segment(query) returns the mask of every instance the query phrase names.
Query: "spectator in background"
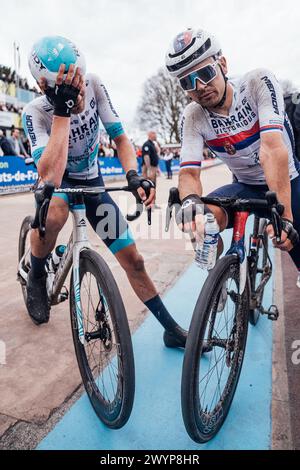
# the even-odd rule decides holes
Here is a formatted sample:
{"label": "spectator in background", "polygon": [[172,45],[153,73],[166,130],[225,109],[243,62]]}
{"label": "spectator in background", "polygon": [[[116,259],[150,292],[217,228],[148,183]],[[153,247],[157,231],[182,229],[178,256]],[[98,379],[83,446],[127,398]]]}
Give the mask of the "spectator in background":
{"label": "spectator in background", "polygon": [[141,175],[142,173],[142,151],[141,147],[137,146],[135,147],[137,160],[138,168],[138,174]]}
{"label": "spectator in background", "polygon": [[12,129],[11,138],[8,139],[13,149],[15,155],[19,156],[23,156],[24,158],[28,158],[29,156],[26,151],[22,142],[20,138],[20,130],[13,127]]}
{"label": "spectator in background", "polygon": [[296,157],[300,162],[300,94],[290,80],[284,80],[280,82],[283,92],[285,105],[285,109],[293,129],[295,141],[295,145]]}
{"label": "spectator in background", "polygon": [[172,175],[173,176],[171,165],[172,167],[172,161],[174,157],[174,155],[168,147],[164,152],[163,159],[165,162],[167,174],[167,179],[172,179]]}
{"label": "spectator in background", "polygon": [[113,151],[113,155],[112,156],[116,158],[118,158],[118,154],[116,145],[112,139],[110,137],[110,147]]}
{"label": "spectator in background", "polygon": [[173,158],[177,160],[181,159],[180,158],[180,149],[175,149],[174,151]]}
{"label": "spectator in background", "polygon": [[26,154],[29,156],[31,156],[31,152],[30,143],[28,137],[24,136],[24,139],[23,137],[22,141]]}
{"label": "spectator in background", "polygon": [[100,144],[99,147],[98,157],[105,157],[105,152],[103,144]]}
{"label": "spectator in background", "polygon": [[4,134],[4,133],[0,128],[0,147],[3,154],[3,156],[12,156],[16,155],[9,141]]}
{"label": "spectator in background", "polygon": [[[156,185],[157,174],[159,162],[158,149],[158,145],[156,141],[157,137],[155,131],[150,131],[148,134],[148,139],[142,147],[142,174],[145,179],[149,178]],[[155,204],[154,207],[158,209],[160,207]]]}

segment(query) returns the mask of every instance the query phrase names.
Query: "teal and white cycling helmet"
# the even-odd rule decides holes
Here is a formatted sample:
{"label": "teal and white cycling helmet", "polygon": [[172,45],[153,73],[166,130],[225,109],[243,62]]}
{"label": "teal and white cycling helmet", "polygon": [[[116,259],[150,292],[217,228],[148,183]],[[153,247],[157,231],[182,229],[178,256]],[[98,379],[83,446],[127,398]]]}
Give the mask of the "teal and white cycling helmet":
{"label": "teal and white cycling helmet", "polygon": [[189,29],[180,33],[175,37],[168,50],[166,56],[166,66],[169,72],[172,76],[177,77],[187,70],[193,67],[199,63],[210,57],[214,57],[219,58],[222,54],[220,43],[215,36],[204,30],[200,29],[197,30]]}
{"label": "teal and white cycling helmet", "polygon": [[70,64],[75,64],[76,67],[79,67],[84,75],[86,71],[86,65],[84,56],[72,41],[60,36],[46,36],[37,41],[32,48],[28,58],[29,67],[32,74],[37,82],[41,77],[45,77],[47,81],[48,87],[54,88],[58,71],[61,64],[66,64],[66,72],[68,71]]}

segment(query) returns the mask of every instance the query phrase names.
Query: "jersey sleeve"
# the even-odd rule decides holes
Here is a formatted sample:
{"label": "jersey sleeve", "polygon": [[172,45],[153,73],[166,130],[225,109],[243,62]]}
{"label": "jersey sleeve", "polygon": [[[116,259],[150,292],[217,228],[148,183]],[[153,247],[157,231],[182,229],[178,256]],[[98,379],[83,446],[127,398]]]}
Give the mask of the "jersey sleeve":
{"label": "jersey sleeve", "polygon": [[49,141],[49,137],[42,117],[38,110],[35,108],[33,104],[28,104],[24,109],[22,115],[22,120],[24,131],[29,140],[30,144],[31,151],[31,155],[36,165]]}
{"label": "jersey sleeve", "polygon": [[285,111],[283,93],[279,83],[273,73],[264,69],[259,69],[254,74],[252,78],[254,96],[256,100],[258,109],[260,128],[260,132],[282,132],[284,128],[284,121]]}
{"label": "jersey sleeve", "polygon": [[204,140],[201,134],[200,130],[201,120],[201,116],[198,110],[192,104],[187,106],[182,117],[181,122],[181,142],[180,165],[180,169],[187,168],[200,168],[203,157]]}
{"label": "jersey sleeve", "polygon": [[107,90],[100,78],[93,74],[90,74],[89,77],[91,80],[95,95],[100,118],[105,129],[112,140],[121,135],[124,134],[124,130],[118,114],[114,108]]}

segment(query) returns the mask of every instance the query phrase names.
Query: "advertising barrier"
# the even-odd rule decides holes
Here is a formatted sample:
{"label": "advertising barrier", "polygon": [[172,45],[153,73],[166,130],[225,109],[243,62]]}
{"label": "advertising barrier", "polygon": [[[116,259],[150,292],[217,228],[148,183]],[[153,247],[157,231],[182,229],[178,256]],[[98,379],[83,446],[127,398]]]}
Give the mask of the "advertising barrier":
{"label": "advertising barrier", "polygon": [[[35,182],[38,176],[36,168],[33,164],[26,165],[23,158],[14,156],[4,156],[0,158],[0,194],[24,191],[28,190]],[[99,158],[99,163],[102,174],[104,178],[125,176],[125,174],[118,158],[113,158],[105,157],[103,158]],[[178,159],[172,161],[172,171],[176,173],[180,168]],[[220,163],[216,160],[211,160],[203,163],[203,168]],[[160,161],[160,169],[164,174],[166,171],[165,161]],[[138,158],[138,170],[141,174],[141,158]]]}
{"label": "advertising barrier", "polygon": [[0,191],[5,191],[5,192],[9,189],[19,191],[23,188],[29,187],[34,184],[38,176],[37,171],[34,165],[26,165],[24,159],[20,157],[14,156],[4,156],[0,158]]}

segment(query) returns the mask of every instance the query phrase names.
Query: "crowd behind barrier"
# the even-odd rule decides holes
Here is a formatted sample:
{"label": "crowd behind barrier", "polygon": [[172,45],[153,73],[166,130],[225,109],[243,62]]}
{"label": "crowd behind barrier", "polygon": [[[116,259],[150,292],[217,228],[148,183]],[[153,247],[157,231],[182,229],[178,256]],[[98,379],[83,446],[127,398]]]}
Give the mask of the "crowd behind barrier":
{"label": "crowd behind barrier", "polygon": [[7,67],[0,64],[0,128],[9,129],[13,126],[21,129],[22,127],[21,118],[22,110],[25,104],[33,100],[39,93],[36,87],[30,87],[26,78],[19,77],[16,72]]}
{"label": "crowd behind barrier", "polygon": [[[0,64],[0,93],[10,96],[17,97],[17,93],[20,89],[20,91],[26,91],[31,92],[35,95],[39,93],[38,89],[34,86],[35,87],[30,87],[28,83],[27,78],[23,78],[17,75],[16,71],[12,70],[8,67],[4,66]],[[22,96],[27,96],[26,94]]]}
{"label": "crowd behind barrier", "polygon": [[[25,159],[19,156],[4,156],[0,158],[0,195],[29,191],[32,186],[36,181],[38,176],[37,169],[33,163],[25,163],[33,159]],[[99,157],[99,164],[104,180],[110,178],[117,179],[121,177],[125,177],[124,171],[118,158],[114,157],[108,158]],[[178,173],[180,166],[179,159],[173,159],[171,164],[173,173]],[[203,164],[203,168],[222,163],[214,159],[207,159]],[[161,176],[166,174],[165,162],[161,159],[159,164],[158,171]],[[137,160],[139,174],[141,174],[142,160],[139,156]]]}

